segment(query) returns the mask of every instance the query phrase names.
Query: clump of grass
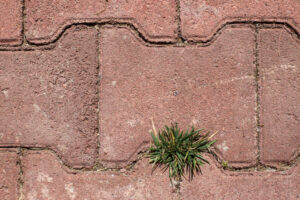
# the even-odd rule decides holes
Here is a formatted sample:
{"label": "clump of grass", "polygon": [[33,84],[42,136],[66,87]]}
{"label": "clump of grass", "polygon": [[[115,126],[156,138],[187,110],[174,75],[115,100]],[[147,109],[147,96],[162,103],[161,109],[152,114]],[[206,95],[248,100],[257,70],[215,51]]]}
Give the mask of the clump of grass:
{"label": "clump of grass", "polygon": [[149,148],[146,156],[150,159],[149,163],[153,164],[153,170],[160,166],[164,171],[168,170],[170,179],[172,184],[176,183],[178,184],[182,181],[182,177],[185,177],[185,173],[189,174],[188,175],[188,180],[191,181],[196,174],[201,173],[201,166],[209,162],[201,155],[205,152],[210,152],[210,148],[216,141],[211,139],[215,134],[209,136],[209,132],[204,132],[204,129],[197,130],[193,127],[189,130],[184,131],[180,130],[177,123],[173,124],[169,127],[165,126],[164,130],[157,132],[154,125],[152,120],[153,132],[151,133],[153,140],[153,142]]}

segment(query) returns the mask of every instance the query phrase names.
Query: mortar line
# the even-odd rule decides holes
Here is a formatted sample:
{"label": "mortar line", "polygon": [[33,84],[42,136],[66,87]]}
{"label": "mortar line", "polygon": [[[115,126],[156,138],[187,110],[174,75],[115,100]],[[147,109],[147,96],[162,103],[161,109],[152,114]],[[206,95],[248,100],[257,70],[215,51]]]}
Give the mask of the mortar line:
{"label": "mortar line", "polygon": [[175,0],[176,8],[176,14],[177,30],[177,43],[181,43],[185,42],[185,40],[182,36],[181,21],[181,11],[180,0]]}
{"label": "mortar line", "polygon": [[18,200],[24,200],[23,185],[24,185],[23,170],[22,164],[23,150],[22,148],[19,148],[17,155],[18,155],[17,165],[19,169],[18,180],[17,179],[18,191]]}
{"label": "mortar line", "polygon": [[[295,35],[296,39],[300,40],[300,33],[296,32],[298,31],[286,22],[272,22],[250,21],[234,21],[225,23],[215,31],[215,32],[211,37],[204,41],[203,40],[197,41],[190,40],[186,40],[182,37],[183,42],[178,42],[156,41],[152,41],[146,38],[133,24],[129,23],[113,21],[105,21],[107,22],[93,23],[84,22],[86,23],[79,23],[81,22],[71,24],[64,27],[64,28],[56,38],[50,41],[41,43],[34,43],[26,40],[25,34],[24,33],[25,39],[22,46],[16,47],[10,47],[0,46],[0,51],[21,51],[48,50],[53,48],[56,43],[62,36],[67,30],[73,26],[84,25],[90,27],[95,27],[96,25],[100,28],[107,25],[111,25],[114,27],[128,27],[132,31],[136,33],[138,38],[140,38],[145,44],[154,45],[158,45],[158,47],[171,46],[183,46],[196,45],[202,47],[208,46],[212,44],[218,37],[221,33],[223,29],[231,25],[236,25],[241,24],[248,25],[257,24],[262,26],[266,25],[270,25],[270,24],[279,26],[278,28],[286,28],[290,35]],[[50,48],[49,45],[53,45]]]}
{"label": "mortar line", "polygon": [[101,82],[100,59],[100,31],[98,25],[95,26],[95,27],[97,31],[96,48],[96,52],[97,70],[97,152],[96,165],[99,165],[100,151],[100,86]]}
{"label": "mortar line", "polygon": [[256,139],[257,153],[257,157],[256,159],[257,165],[261,165],[261,159],[260,161],[261,153],[260,145],[261,129],[260,116],[261,108],[260,89],[260,74],[259,55],[259,29],[258,24],[255,24],[255,34],[254,32],[255,38],[255,46],[254,50],[255,62],[254,60],[255,66],[255,75],[256,93]]}
{"label": "mortar line", "polygon": [[21,47],[21,50],[25,49],[23,48],[27,46],[28,46],[28,42],[26,38],[25,31],[25,27],[26,11],[26,5],[25,0],[22,0],[22,31],[21,29],[22,37],[22,43],[20,47]]}

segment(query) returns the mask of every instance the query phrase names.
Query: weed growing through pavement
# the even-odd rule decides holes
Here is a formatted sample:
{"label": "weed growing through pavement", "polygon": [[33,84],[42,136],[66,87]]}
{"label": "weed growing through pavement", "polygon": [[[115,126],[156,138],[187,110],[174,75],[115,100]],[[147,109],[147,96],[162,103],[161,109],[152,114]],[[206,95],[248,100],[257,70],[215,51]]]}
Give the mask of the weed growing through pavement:
{"label": "weed growing through pavement", "polygon": [[205,132],[203,129],[197,130],[193,127],[185,131],[180,130],[177,123],[173,124],[169,127],[165,126],[164,130],[157,132],[155,127],[153,121],[152,122],[153,131],[151,133],[153,141],[147,152],[147,156],[150,160],[149,161],[153,166],[153,170],[159,167],[164,171],[169,170],[169,177],[172,184],[175,188],[179,188],[180,183],[187,172],[188,176],[188,180],[191,181],[196,174],[201,173],[201,166],[209,162],[204,158],[202,154],[206,152],[210,153],[210,148],[216,141],[211,139],[216,133],[210,136],[209,137],[209,132]]}

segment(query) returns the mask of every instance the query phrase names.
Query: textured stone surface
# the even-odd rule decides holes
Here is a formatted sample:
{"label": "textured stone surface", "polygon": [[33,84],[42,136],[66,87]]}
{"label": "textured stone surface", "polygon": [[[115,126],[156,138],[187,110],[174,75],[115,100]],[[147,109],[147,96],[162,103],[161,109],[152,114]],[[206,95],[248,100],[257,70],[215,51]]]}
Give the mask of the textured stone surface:
{"label": "textured stone surface", "polygon": [[107,22],[111,21],[131,23],[142,32],[144,36],[150,40],[157,41],[161,40],[166,41],[170,41],[175,40],[177,27],[176,20],[176,9],[174,0],[153,0],[149,1],[137,0],[130,1],[126,0],[96,0],[72,0],[68,1],[50,0],[25,0],[26,10],[25,33],[28,40],[37,43],[49,42],[53,40],[69,25],[76,23],[84,23]]}
{"label": "textured stone surface", "polygon": [[242,21],[281,22],[287,22],[296,29],[300,33],[300,0],[286,0],[282,1],[266,0],[251,0],[238,2],[234,0],[180,0],[181,10],[181,24],[183,37],[193,40],[209,40],[217,30],[225,24],[231,22]]}
{"label": "textured stone surface", "polygon": [[21,43],[22,39],[21,40],[22,20],[22,1],[18,0],[0,0],[0,46],[5,45],[17,45]]}
{"label": "textured stone surface", "polygon": [[144,45],[130,30],[123,28],[101,28],[100,55],[101,69],[100,98],[100,156],[102,161],[114,166],[126,161],[135,159],[137,151],[144,142],[149,141],[150,136],[148,132],[151,127],[149,118],[153,117],[158,128],[175,121],[185,128],[189,125],[194,124],[199,128],[205,128],[212,131],[219,131],[217,138],[216,150],[219,155],[229,161],[230,165],[241,166],[254,164],[256,155],[255,84],[254,76],[255,67],[253,63],[254,59],[254,35],[250,27],[225,29],[218,39],[208,47],[199,47],[195,46],[181,47],[169,46],[161,47]]}
{"label": "textured stone surface", "polygon": [[240,200],[248,199],[255,200],[268,200],[272,199],[281,200],[300,200],[300,167],[298,166],[286,172],[240,172],[242,173],[234,172],[225,172],[216,167],[214,160],[210,159],[208,160],[213,164],[203,167],[203,175],[196,176],[192,182],[183,181],[181,189],[182,200],[203,200],[201,199],[214,200],[218,199],[227,200],[233,200],[231,199]]}
{"label": "textured stone surface", "polygon": [[70,29],[65,33],[54,49],[48,50],[38,50],[23,52],[0,52],[0,131],[1,135],[0,140],[0,146],[18,146],[41,147],[48,147],[58,152],[66,162],[74,167],[89,166],[95,161],[96,155],[96,134],[98,121],[97,110],[97,46],[96,41],[97,33],[96,29],[80,27]]}
{"label": "textured stone surface", "polygon": [[286,31],[283,29],[264,29],[259,31],[259,50],[261,93],[261,123],[263,126],[261,130],[261,160],[266,163],[284,162],[288,162],[295,158],[299,152],[300,146],[300,61],[300,41],[292,36]]}
{"label": "textured stone surface", "polygon": [[17,165],[17,154],[13,150],[9,151],[5,150],[7,151],[0,150],[0,196],[2,200],[16,200],[18,196],[18,181],[19,169]]}
{"label": "textured stone surface", "polygon": [[23,158],[24,174],[24,186],[23,188],[25,200],[37,199],[42,200],[56,199],[73,200],[82,200],[86,199],[93,200],[143,200],[162,199],[175,200],[176,194],[172,193],[171,187],[169,185],[168,173],[162,174],[157,170],[151,175],[152,168],[145,160],[140,162],[129,172],[111,172],[107,171],[89,172],[77,172],[69,170],[61,166],[61,164],[54,155],[47,152],[27,152]]}

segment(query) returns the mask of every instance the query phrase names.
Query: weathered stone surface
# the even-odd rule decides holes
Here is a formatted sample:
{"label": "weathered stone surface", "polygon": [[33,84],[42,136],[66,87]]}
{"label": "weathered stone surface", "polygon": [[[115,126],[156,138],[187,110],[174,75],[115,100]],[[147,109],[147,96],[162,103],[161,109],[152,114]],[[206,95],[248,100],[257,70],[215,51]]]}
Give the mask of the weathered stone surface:
{"label": "weathered stone surface", "polygon": [[273,164],[277,162],[288,162],[294,159],[299,152],[300,146],[300,72],[300,41],[283,29],[264,29],[259,31],[259,59],[260,63],[261,103],[261,123],[263,126],[261,129],[261,159],[264,163]]}
{"label": "weathered stone surface", "polygon": [[219,156],[229,161],[230,165],[241,166],[254,164],[256,155],[256,131],[255,108],[256,104],[255,89],[255,75],[254,54],[253,50],[255,46],[253,31],[248,27],[241,28],[225,29],[220,37],[209,46],[205,47],[193,46],[180,47],[170,46],[163,47],[146,45],[138,39],[130,30],[123,28],[101,28],[100,55],[100,71],[102,79],[100,83],[100,159],[112,166],[120,165],[136,158],[136,154],[143,143],[149,141],[150,137],[149,130],[151,126],[149,118],[154,117],[158,129],[173,122],[179,122],[180,126],[185,128],[189,125],[194,124],[199,128],[205,128],[212,131],[219,131],[217,138],[216,150]]}
{"label": "weathered stone surface", "polygon": [[8,46],[21,44],[22,38],[21,39],[22,23],[22,1],[18,0],[0,0],[0,45],[8,45]]}
{"label": "weathered stone surface", "polygon": [[17,165],[17,154],[13,150],[9,151],[0,150],[0,196],[2,200],[16,200],[18,196],[18,181],[19,169]]}
{"label": "weathered stone surface", "polygon": [[256,200],[268,200],[272,199],[281,200],[300,200],[300,167],[298,166],[286,172],[225,172],[215,166],[214,159],[209,159],[211,165],[207,165],[203,167],[203,174],[195,177],[192,182],[184,181],[181,186],[182,200],[203,200],[201,199],[214,200],[219,199],[226,200],[230,200],[234,199],[239,200],[247,199]]}
{"label": "weathered stone surface", "polygon": [[54,49],[48,50],[37,50],[22,52],[0,52],[0,132],[2,137],[0,137],[0,146],[18,146],[41,147],[49,147],[59,153],[68,164],[74,167],[91,166],[97,157],[96,144],[97,139],[96,134],[98,121],[97,110],[98,97],[97,96],[97,45],[96,43],[97,31],[91,28],[77,27],[71,29],[65,33]]}
{"label": "weathered stone surface", "polygon": [[209,40],[217,30],[225,24],[230,22],[243,21],[280,22],[284,22],[288,23],[296,29],[300,34],[300,1],[296,0],[275,1],[273,0],[251,0],[238,2],[234,0],[180,0],[181,10],[181,24],[183,37],[193,40]]}
{"label": "weathered stone surface", "polygon": [[166,199],[170,200],[175,199],[176,195],[172,191],[169,182],[168,173],[163,174],[157,170],[151,175],[151,167],[146,160],[141,161],[129,172],[111,172],[107,171],[87,172],[72,171],[64,168],[54,155],[44,151],[45,152],[30,152],[26,153],[23,159],[24,173],[24,186],[23,188],[25,200],[37,199],[42,200],[54,199],[77,200],[82,200],[86,199],[93,200],[127,200],[131,199],[138,200]]}
{"label": "weathered stone surface", "polygon": [[176,23],[176,6],[174,0],[153,0],[149,1],[139,0],[117,0],[71,0],[67,1],[49,0],[25,0],[26,10],[25,33],[28,40],[32,42],[39,43],[49,42],[53,40],[68,26],[74,23],[99,23],[113,21],[131,23],[148,39],[154,41],[174,41],[176,37],[177,24]]}

